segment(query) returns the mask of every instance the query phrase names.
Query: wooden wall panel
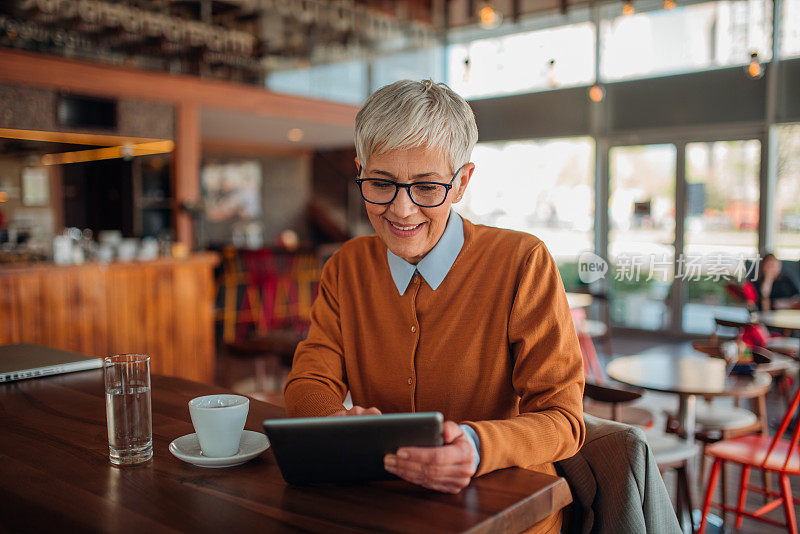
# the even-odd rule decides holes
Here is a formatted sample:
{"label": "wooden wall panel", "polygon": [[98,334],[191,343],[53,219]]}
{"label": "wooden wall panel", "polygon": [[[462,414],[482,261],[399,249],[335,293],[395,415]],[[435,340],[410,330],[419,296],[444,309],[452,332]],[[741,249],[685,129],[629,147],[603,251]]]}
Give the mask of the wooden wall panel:
{"label": "wooden wall panel", "polygon": [[218,260],[215,254],[201,254],[186,260],[159,260],[146,263],[72,266],[66,267],[50,266],[0,267],[0,345],[25,342],[34,343],[97,356],[133,352],[150,354],[152,373],[171,375],[209,383],[213,382],[215,357],[213,327],[213,267]]}
{"label": "wooden wall panel", "polygon": [[[156,273],[156,292],[154,309],[157,317],[157,333],[158,340],[154,349],[154,353],[161,359],[166,354],[179,354],[179,347],[175,342],[177,329],[173,318],[177,315],[174,312],[175,303],[172,292],[173,270],[168,271],[162,270]],[[174,371],[171,367],[167,372],[174,375]]]}
{"label": "wooden wall panel", "polygon": [[9,310],[4,320],[0,322],[0,338],[11,339],[16,338],[19,325],[19,320],[18,309],[11,304],[15,301],[16,289],[16,285],[13,280],[0,278],[0,309],[4,309]]}
{"label": "wooden wall panel", "polygon": [[20,326],[15,339],[9,342],[20,343],[27,339],[40,339],[44,342],[44,331],[45,321],[43,316],[44,310],[41,287],[42,277],[31,275],[26,275],[17,278],[17,301],[11,304],[17,309],[20,319]]}

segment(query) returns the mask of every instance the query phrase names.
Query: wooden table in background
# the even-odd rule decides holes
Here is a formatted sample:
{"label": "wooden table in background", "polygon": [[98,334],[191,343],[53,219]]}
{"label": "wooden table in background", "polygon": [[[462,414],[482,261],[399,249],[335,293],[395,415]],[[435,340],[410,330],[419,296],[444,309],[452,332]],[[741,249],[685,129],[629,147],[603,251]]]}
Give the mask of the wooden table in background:
{"label": "wooden table in background", "polygon": [[589,294],[582,293],[578,293],[566,292],[568,303],[570,309],[588,308],[592,304],[593,300],[593,296]]}
{"label": "wooden table in background", "polygon": [[758,316],[758,320],[765,325],[769,327],[790,331],[793,333],[800,332],[800,310],[794,309],[787,309],[785,310],[778,310],[763,312],[759,312]]}
{"label": "wooden table in background", "polygon": [[121,353],[143,353],[151,355],[151,372],[213,383],[215,362],[213,302],[214,296],[213,266],[219,261],[215,253],[200,253],[185,259],[162,258],[154,261],[62,266],[44,263],[40,264],[0,266],[0,344],[32,343],[98,357]]}
{"label": "wooden table in background", "polygon": [[[192,431],[187,404],[191,398],[225,390],[180,379],[153,375],[152,386],[154,457],[149,463],[120,469],[109,464],[102,372],[97,370],[4,384],[0,384],[0,507],[3,531],[90,531],[151,533],[164,531],[197,532],[366,532],[385,531],[419,533],[432,532],[520,532],[571,502],[571,494],[565,479],[522,469],[506,469],[477,478],[458,495],[441,494],[401,481],[346,485],[288,486],[283,480],[270,450],[243,466],[224,469],[205,469],[182,462],[167,452],[170,441]],[[252,399],[246,429],[260,431],[263,418],[283,417],[282,409]]]}
{"label": "wooden table in background", "polygon": [[676,356],[665,354],[650,354],[618,357],[607,364],[606,373],[610,378],[635,387],[660,392],[679,395],[679,418],[687,440],[693,443],[696,423],[696,396],[711,397],[727,396],[734,397],[754,397],[769,390],[771,378],[767,373],[757,373],[751,376],[745,375],[728,375],[725,360],[700,354],[696,355]]}

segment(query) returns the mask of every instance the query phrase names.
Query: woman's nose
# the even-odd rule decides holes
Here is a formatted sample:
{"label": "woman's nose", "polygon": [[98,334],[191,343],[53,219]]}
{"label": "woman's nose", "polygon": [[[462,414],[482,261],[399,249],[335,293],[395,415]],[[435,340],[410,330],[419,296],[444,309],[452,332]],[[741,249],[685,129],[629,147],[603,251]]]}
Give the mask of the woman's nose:
{"label": "woman's nose", "polygon": [[400,218],[405,218],[418,211],[418,206],[412,202],[408,188],[402,188],[398,192],[390,207],[393,213],[397,215]]}

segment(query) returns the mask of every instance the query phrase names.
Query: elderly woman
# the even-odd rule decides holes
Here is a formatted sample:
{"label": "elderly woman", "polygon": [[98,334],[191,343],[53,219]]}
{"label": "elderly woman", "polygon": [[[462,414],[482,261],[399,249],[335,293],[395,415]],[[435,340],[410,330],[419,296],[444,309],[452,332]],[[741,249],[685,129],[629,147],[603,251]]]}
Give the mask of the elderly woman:
{"label": "elderly woman", "polygon": [[[298,346],[284,392],[289,416],[320,416],[370,413],[440,411],[445,415],[444,446],[437,448],[406,448],[385,457],[385,468],[403,479],[442,492],[459,492],[475,476],[514,466],[555,474],[553,462],[573,455],[583,443],[582,403],[583,373],[579,347],[559,272],[544,244],[533,235],[472,224],[450,208],[461,199],[476,167],[469,161],[479,133],[470,106],[445,85],[428,81],[400,81],[380,89],[369,97],[356,117],[357,181],[375,234],[350,240],[325,264],[308,338]],[[536,532],[557,532],[562,521],[559,513],[537,524]],[[349,389],[355,407],[345,412],[342,402]]]}

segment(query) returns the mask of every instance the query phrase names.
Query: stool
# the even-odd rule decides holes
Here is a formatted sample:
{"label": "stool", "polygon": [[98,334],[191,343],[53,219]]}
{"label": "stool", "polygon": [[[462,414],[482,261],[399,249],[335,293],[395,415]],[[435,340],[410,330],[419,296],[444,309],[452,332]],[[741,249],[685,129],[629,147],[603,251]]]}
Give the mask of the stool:
{"label": "stool", "polygon": [[670,469],[675,469],[677,477],[676,492],[676,513],[682,526],[685,513],[688,513],[692,532],[695,531],[693,515],[693,501],[689,475],[690,461],[697,455],[699,448],[697,444],[687,442],[674,435],[655,430],[650,430],[645,432],[646,439],[650,447],[660,472]]}

